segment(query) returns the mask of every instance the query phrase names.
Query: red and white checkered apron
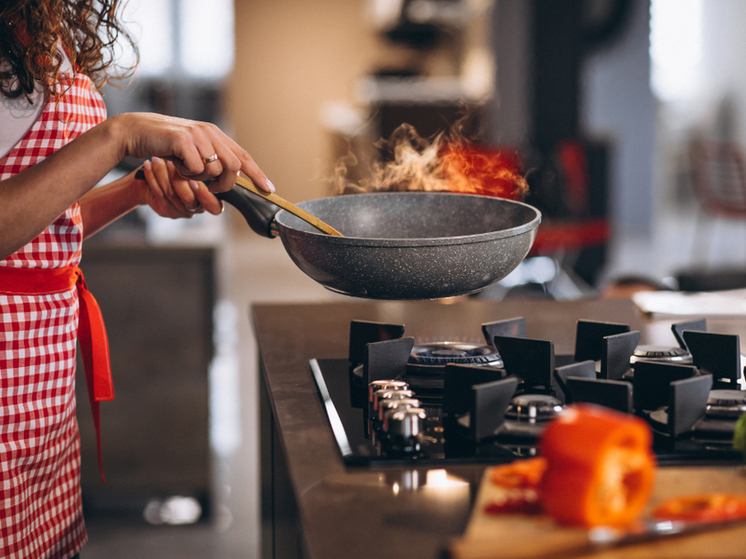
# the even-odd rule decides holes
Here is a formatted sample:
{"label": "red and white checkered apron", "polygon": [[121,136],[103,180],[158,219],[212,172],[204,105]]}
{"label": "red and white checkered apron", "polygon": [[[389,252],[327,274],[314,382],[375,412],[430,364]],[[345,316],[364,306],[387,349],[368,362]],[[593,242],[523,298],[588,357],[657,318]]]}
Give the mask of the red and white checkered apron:
{"label": "red and white checkered apron", "polygon": [[[68,558],[77,555],[87,538],[83,520],[79,479],[80,463],[80,443],[76,418],[75,375],[76,344],[79,322],[79,291],[72,280],[61,292],[21,294],[0,290],[0,505],[0,556],[12,558]],[[36,164],[107,117],[103,100],[87,76],[76,74],[72,84],[58,86],[60,97],[50,99],[41,116],[25,136],[0,162],[0,181]],[[80,262],[83,227],[79,205],[75,203],[36,238],[0,263],[0,267],[29,269],[34,272],[75,267]]]}

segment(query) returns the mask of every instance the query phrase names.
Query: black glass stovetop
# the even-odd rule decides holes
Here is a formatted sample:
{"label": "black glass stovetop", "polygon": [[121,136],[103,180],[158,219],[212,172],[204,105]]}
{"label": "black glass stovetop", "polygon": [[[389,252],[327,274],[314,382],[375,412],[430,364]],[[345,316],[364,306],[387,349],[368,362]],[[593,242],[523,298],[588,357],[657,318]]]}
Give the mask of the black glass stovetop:
{"label": "black glass stovetop", "polygon": [[[427,415],[424,432],[419,438],[419,448],[415,451],[401,451],[378,440],[376,429],[371,429],[366,410],[361,406],[355,405],[350,382],[349,362],[345,359],[312,359],[309,364],[315,380],[343,461],[347,466],[366,467],[422,464],[427,465],[439,465],[473,463],[494,464],[505,463],[539,454],[535,438],[513,437],[491,438],[478,443],[470,439],[462,423],[442,415],[438,405],[424,405]],[[743,457],[727,444],[720,442],[709,443],[685,438],[674,440],[654,432],[654,450],[661,465],[741,463]]]}

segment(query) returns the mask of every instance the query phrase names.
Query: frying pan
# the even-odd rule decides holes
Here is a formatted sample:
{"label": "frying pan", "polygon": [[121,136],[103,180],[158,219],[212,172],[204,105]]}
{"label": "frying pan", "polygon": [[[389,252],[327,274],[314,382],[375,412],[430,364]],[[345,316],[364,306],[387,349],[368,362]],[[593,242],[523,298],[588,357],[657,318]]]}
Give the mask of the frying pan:
{"label": "frying pan", "polygon": [[320,232],[303,220],[236,185],[232,190],[217,195],[240,212],[254,231],[266,237],[280,237],[289,256],[304,273],[330,290],[352,296],[373,299],[405,300],[434,299],[475,293],[502,279],[524,259],[532,245],[542,216],[537,209],[524,203],[485,196],[436,192],[389,192],[343,195],[303,202],[297,205],[337,229],[343,236],[331,236]]}

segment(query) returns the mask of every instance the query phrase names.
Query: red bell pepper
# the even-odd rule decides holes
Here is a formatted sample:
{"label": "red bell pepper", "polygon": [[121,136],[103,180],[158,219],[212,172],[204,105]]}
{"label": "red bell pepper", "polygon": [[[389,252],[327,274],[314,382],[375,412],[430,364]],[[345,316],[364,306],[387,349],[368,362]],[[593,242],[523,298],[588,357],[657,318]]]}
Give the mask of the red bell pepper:
{"label": "red bell pepper", "polygon": [[543,456],[523,460],[519,460],[506,464],[493,467],[490,473],[491,482],[496,485],[508,489],[537,489],[540,483],[547,466],[547,461]]}
{"label": "red bell pepper", "polygon": [[656,462],[651,450],[652,436],[649,426],[640,418],[593,405],[579,404],[567,407],[560,416],[548,425],[540,442],[540,453],[547,459],[547,467],[540,484],[541,501],[545,511],[559,523],[568,525],[621,527],[629,524],[639,517],[649,500],[654,482]]}
{"label": "red bell pepper", "polygon": [[652,511],[651,516],[660,520],[673,520],[713,522],[732,520],[746,517],[746,495],[719,493],[710,493],[708,494],[690,495],[671,498],[661,503]]}
{"label": "red bell pepper", "polygon": [[503,500],[488,503],[484,509],[484,513],[492,515],[514,514],[531,515],[538,515],[544,512],[540,502],[535,492],[521,491],[517,494],[511,494],[507,496]]}

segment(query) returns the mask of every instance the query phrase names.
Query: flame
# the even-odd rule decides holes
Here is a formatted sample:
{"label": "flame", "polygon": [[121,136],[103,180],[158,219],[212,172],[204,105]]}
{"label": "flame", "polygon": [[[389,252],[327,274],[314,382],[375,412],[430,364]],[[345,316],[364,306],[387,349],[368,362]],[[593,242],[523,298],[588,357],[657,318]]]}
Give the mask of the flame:
{"label": "flame", "polygon": [[475,145],[456,132],[438,134],[431,142],[422,138],[410,124],[401,124],[390,138],[377,144],[380,149],[391,156],[391,161],[377,161],[371,164],[370,174],[356,184],[348,179],[347,168],[358,163],[352,155],[340,160],[335,170],[335,183],[339,193],[385,191],[444,191],[485,195],[513,199],[523,199],[528,191],[528,186],[524,176],[520,174],[520,163],[517,154],[495,148]]}

